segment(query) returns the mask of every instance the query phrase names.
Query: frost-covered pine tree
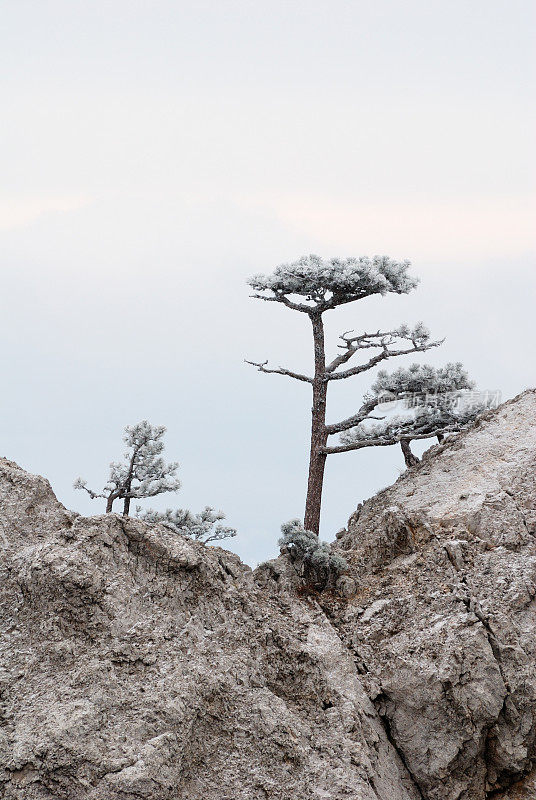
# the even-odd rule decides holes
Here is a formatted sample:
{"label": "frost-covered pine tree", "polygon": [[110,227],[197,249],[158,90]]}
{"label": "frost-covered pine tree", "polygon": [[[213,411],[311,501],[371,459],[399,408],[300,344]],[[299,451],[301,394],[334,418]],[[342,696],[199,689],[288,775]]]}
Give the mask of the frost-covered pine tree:
{"label": "frost-covered pine tree", "polygon": [[[253,297],[270,302],[280,303],[291,310],[303,313],[309,318],[312,327],[314,356],[314,374],[310,376],[281,367],[269,368],[266,362],[246,362],[255,365],[261,372],[283,375],[310,384],[312,389],[312,411],[310,457],[304,527],[318,536],[325,464],[328,453],[339,451],[328,446],[328,437],[353,428],[365,418],[374,406],[372,401],[350,418],[329,425],[326,421],[326,405],[329,382],[346,379],[371,369],[389,358],[427,350],[441,343],[431,341],[429,331],[420,323],[412,329],[405,325],[395,330],[356,334],[348,332],[340,336],[342,352],[330,361],[326,360],[323,314],[338,307],[373,295],[406,294],[415,288],[419,281],[408,274],[409,261],[398,262],[384,256],[338,259],[324,259],[311,254],[291,263],[278,266],[271,275],[256,275],[248,282],[255,292]],[[363,363],[347,366],[352,359],[367,350],[371,356]]]}
{"label": "frost-covered pine tree", "polygon": [[380,371],[368,394],[364,398],[365,404],[375,403],[374,409],[358,425],[342,434],[340,446],[332,448],[331,452],[344,452],[366,447],[400,444],[408,468],[420,460],[412,453],[410,443],[413,439],[426,439],[436,437],[441,442],[446,434],[459,432],[494,402],[494,396],[473,392],[474,384],[460,362],[450,363],[440,368],[424,365],[413,364],[408,368],[400,368],[390,374],[386,371]]}
{"label": "frost-covered pine tree", "polygon": [[167,509],[163,512],[159,512],[152,509],[142,511],[141,507],[137,507],[137,516],[144,521],[151,524],[161,524],[173,531],[205,543],[231,538],[237,535],[236,529],[218,524],[225,519],[225,514],[221,511],[216,511],[208,506],[198,514],[194,514],[188,510],[180,509],[175,510]]}
{"label": "frost-covered pine tree", "polygon": [[319,540],[318,536],[314,533],[305,529],[299,519],[293,519],[281,526],[282,535],[278,543],[282,552],[288,553],[292,561],[305,578],[314,578],[324,584],[328,582],[330,578],[336,577],[347,568],[347,562],[342,556],[332,551],[330,544]]}
{"label": "frost-covered pine tree", "polygon": [[73,487],[85,490],[92,499],[103,497],[106,501],[106,513],[112,512],[115,500],[123,500],[123,516],[129,516],[131,499],[152,497],[164,493],[177,491],[180,487],[180,480],[175,476],[179,466],[177,462],[166,463],[161,455],[164,449],[163,437],[166,431],[165,426],[153,426],[145,420],[135,425],[126,427],[123,438],[129,450],[125,455],[123,462],[111,462],[108,481],[101,492],[96,492],[88,488],[85,480],[78,478]]}

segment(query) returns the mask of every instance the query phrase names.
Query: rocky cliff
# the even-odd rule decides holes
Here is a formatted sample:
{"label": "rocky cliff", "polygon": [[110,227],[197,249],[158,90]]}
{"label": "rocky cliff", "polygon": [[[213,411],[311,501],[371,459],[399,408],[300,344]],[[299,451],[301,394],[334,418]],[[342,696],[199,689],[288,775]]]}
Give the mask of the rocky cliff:
{"label": "rocky cliff", "polygon": [[0,796],[10,800],[244,800],[343,800],[469,800],[534,798],[536,781],[531,771],[536,727],[535,602],[536,587],[535,392],[528,392],[489,415],[473,430],[432,450],[424,462],[360,508],[337,541],[350,566],[335,591],[313,596],[297,592],[289,564],[281,558],[254,573],[228,552],[177,537],[165,529],[114,515],[85,518],[62,508],[45,479],[30,475],[9,461],[0,460]]}
{"label": "rocky cliff", "polygon": [[414,800],[418,795],[361,683],[352,658],[319,606],[280,592],[268,594],[256,585],[252,572],[233,555],[117,515],[86,518],[64,511],[44,479],[27,474],[13,463],[0,462],[1,518],[0,796],[9,800],[178,800],[251,800],[255,798],[362,798],[366,800]]}
{"label": "rocky cliff", "polygon": [[[430,451],[421,464],[405,473],[396,484],[364,504],[350,519],[348,530],[339,535],[339,544],[351,565],[346,601],[323,602],[362,676],[362,682],[385,723],[387,732],[426,800],[481,800],[520,780],[529,769],[535,752],[536,712],[536,392],[529,391],[485,416],[472,430]],[[526,797],[520,783],[506,798]]]}

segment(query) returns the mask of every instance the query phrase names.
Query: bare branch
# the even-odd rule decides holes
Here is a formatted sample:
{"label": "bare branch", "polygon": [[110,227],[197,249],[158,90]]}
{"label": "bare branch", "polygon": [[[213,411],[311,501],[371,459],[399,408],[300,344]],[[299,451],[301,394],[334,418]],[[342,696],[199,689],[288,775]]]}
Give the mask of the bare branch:
{"label": "bare branch", "polygon": [[[330,372],[327,376],[327,380],[336,380],[345,379],[352,376],[360,374],[371,369],[378,364],[385,360],[390,358],[413,353],[426,351],[442,344],[444,340],[431,342],[421,344],[413,343],[411,347],[397,350],[390,350],[387,344],[377,345],[382,347],[382,352],[373,357],[367,363],[339,372]],[[349,360],[359,348],[355,348],[351,353],[343,355],[347,356],[346,360]]]}
{"label": "bare branch", "polygon": [[349,337],[349,335],[354,332],[350,330],[343,333],[339,338],[344,342],[337,347],[345,349],[345,352],[336,357],[326,368],[326,372],[330,373],[346,362],[360,349],[381,347],[383,342],[387,342],[388,337],[393,336],[394,332],[385,332],[383,333],[379,331],[374,334],[365,333],[358,336]]}
{"label": "bare branch", "polygon": [[[405,325],[393,330],[383,332],[379,330],[374,333],[365,333],[353,336],[353,331],[346,331],[339,338],[342,342],[337,346],[344,351],[335,358],[326,368],[326,379],[331,380],[343,379],[367,371],[388,358],[427,350],[438,345],[443,342],[431,342],[429,331],[419,322],[412,330]],[[358,351],[372,348],[382,351],[364,364],[349,370],[335,372],[338,368],[349,361]],[[411,346],[398,349],[390,349],[394,344],[404,342],[409,342]]]}
{"label": "bare branch", "polygon": [[263,300],[269,302],[278,302],[283,304],[290,309],[306,313],[310,313],[312,306],[308,306],[303,304],[295,303],[289,300],[287,296],[279,292],[274,292],[274,295],[270,296],[266,296],[258,293],[250,295],[251,298]]}
{"label": "bare branch", "polygon": [[368,418],[370,413],[378,404],[378,398],[374,398],[369,400],[366,400],[357,413],[338,423],[326,425],[325,429],[329,436],[349,429],[355,427]]}
{"label": "bare branch", "polygon": [[344,305],[357,300],[365,298],[376,292],[370,290],[370,288],[365,288],[357,291],[348,293],[344,292],[334,292],[331,298],[326,299],[322,304],[322,310],[328,310],[333,309],[341,305]]}
{"label": "bare branch", "polygon": [[261,362],[253,362],[245,359],[245,363],[255,366],[260,371],[269,374],[278,374],[290,377],[308,383],[313,383],[313,378],[286,369],[281,367],[275,368],[268,368],[266,367],[268,360]]}
{"label": "bare branch", "polygon": [[249,296],[255,299],[259,299],[271,302],[279,302],[291,309],[305,313],[318,312],[322,313],[358,299],[368,296],[369,292],[358,293],[347,296],[339,293],[335,293],[330,297],[326,297],[327,291],[324,287],[317,292],[312,291],[307,295],[302,295],[312,304],[297,303],[290,300],[287,293],[281,290],[271,288],[266,290],[274,293],[271,295],[267,295],[256,293]]}
{"label": "bare branch", "polygon": [[321,451],[327,454],[331,454],[347,452],[373,446],[389,446],[400,443],[399,440],[388,438],[379,438],[374,440],[364,440],[359,442],[337,445],[339,446],[327,446]]}
{"label": "bare branch", "polygon": [[[77,489],[81,489],[87,492],[92,499],[100,498],[107,499],[109,495],[102,493],[98,493],[94,491],[87,487],[86,481],[79,477],[73,484],[73,488]],[[109,494],[114,493],[111,489]]]}

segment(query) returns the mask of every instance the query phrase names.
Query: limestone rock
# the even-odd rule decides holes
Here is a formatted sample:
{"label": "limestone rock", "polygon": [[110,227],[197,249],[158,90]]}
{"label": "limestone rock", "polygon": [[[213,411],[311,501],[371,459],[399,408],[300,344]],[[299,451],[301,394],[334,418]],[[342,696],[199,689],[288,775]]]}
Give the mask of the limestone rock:
{"label": "limestone rock", "polygon": [[[421,464],[407,471],[396,483],[360,507],[337,542],[350,566],[349,576],[357,586],[352,597],[322,601],[360,669],[366,690],[384,719],[392,739],[426,800],[481,800],[523,778],[535,756],[536,708],[536,391],[528,391],[485,416],[473,429],[431,450]],[[504,798],[526,797],[513,788]]]}
{"label": "limestone rock", "polygon": [[29,475],[14,464],[0,460],[0,796],[6,800],[190,800],[309,800],[355,798],[362,800],[417,800],[419,795],[389,740],[376,710],[365,693],[352,658],[318,605],[283,590],[272,592],[254,582],[251,571],[230,553],[115,514],[87,519],[65,511],[44,479]]}
{"label": "limestone rock", "polygon": [[86,518],[63,509],[46,481],[0,459],[0,797],[12,800],[351,800],[523,800],[536,797],[535,749],[536,723],[536,392],[529,391],[484,417],[473,429],[434,448],[393,486],[360,506],[335,542],[350,566],[331,589],[307,597],[289,560],[284,555],[253,572],[230,553],[115,514]]}

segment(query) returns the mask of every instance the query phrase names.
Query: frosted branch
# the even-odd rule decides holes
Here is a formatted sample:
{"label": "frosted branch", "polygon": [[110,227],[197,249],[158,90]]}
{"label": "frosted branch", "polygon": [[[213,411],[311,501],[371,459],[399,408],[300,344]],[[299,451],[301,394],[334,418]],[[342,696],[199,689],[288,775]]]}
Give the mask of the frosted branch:
{"label": "frosted branch", "polygon": [[251,298],[263,300],[269,302],[277,302],[281,303],[290,309],[306,313],[310,313],[311,307],[306,305],[293,302],[283,293],[279,292],[275,292],[273,295],[267,296],[269,295],[256,294],[250,295]]}
{"label": "frosted branch", "polygon": [[462,426],[458,425],[442,427],[420,433],[407,431],[403,434],[399,434],[390,436],[380,436],[368,439],[363,439],[351,442],[349,441],[337,446],[329,446],[322,449],[327,454],[346,452],[374,446],[391,446],[399,443],[404,440],[408,441],[432,438],[445,433],[456,433],[462,431]]}
{"label": "frosted branch", "polygon": [[86,481],[81,478],[77,478],[73,485],[73,489],[81,489],[87,492],[92,499],[101,498],[107,498],[108,495],[101,493],[94,492],[94,491],[87,487]]}
{"label": "frosted branch", "polygon": [[[411,330],[406,326],[390,331],[371,334],[366,333],[355,336],[350,335],[353,331],[347,331],[340,336],[342,343],[338,346],[344,349],[343,353],[336,357],[328,366],[326,370],[328,380],[339,380],[360,374],[371,369],[386,359],[418,352],[423,352],[440,345],[443,341],[430,341],[429,331],[420,323]],[[377,348],[381,351],[364,363],[352,368],[337,372],[338,368],[349,361],[359,350]],[[401,348],[392,346],[404,341],[410,342],[410,346]]]}
{"label": "frosted branch", "polygon": [[349,429],[355,427],[368,418],[370,413],[378,404],[378,399],[376,398],[365,401],[357,413],[338,423],[326,425],[326,432],[330,435],[344,431]]}
{"label": "frosted branch", "polygon": [[278,374],[293,378],[308,383],[312,383],[313,379],[307,376],[289,370],[281,367],[275,368],[268,368],[266,365],[268,364],[268,360],[261,362],[253,362],[245,359],[245,363],[246,363],[256,367],[260,371],[269,374]]}

